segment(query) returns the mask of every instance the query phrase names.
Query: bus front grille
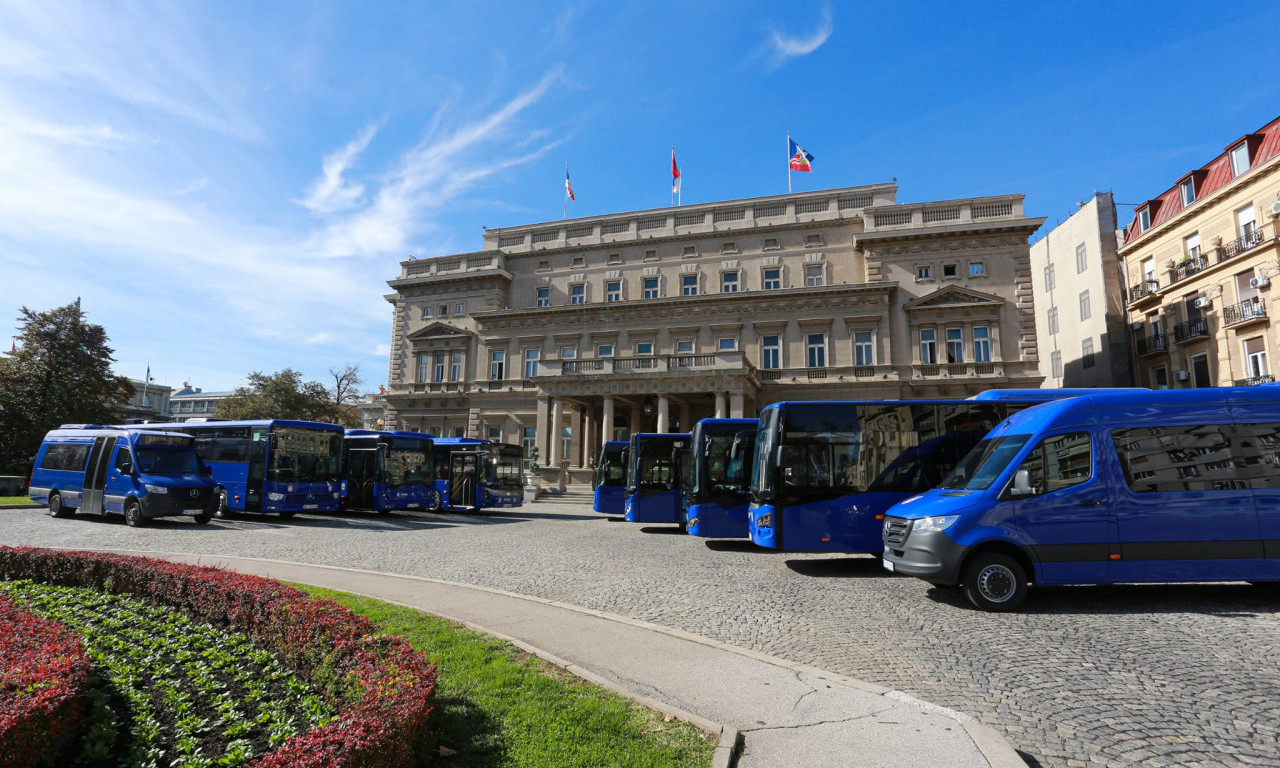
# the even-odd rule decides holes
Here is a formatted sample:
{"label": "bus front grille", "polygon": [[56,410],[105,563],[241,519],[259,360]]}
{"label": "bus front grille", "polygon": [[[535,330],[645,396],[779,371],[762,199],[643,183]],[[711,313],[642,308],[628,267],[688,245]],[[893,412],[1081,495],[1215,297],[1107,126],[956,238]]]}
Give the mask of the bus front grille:
{"label": "bus front grille", "polygon": [[886,545],[898,547],[904,544],[911,530],[911,521],[902,518],[890,517],[886,517],[884,527],[884,540]]}

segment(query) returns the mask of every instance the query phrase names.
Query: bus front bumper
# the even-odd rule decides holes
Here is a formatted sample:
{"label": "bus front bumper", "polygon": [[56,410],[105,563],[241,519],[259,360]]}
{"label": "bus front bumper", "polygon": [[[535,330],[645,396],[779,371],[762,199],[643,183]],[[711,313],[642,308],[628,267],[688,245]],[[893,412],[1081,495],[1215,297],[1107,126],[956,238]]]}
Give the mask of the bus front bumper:
{"label": "bus front bumper", "polygon": [[959,584],[961,567],[969,547],[957,544],[942,531],[926,533],[911,533],[903,543],[896,545],[886,542],[883,557],[884,568],[895,573],[920,578],[933,584],[952,586]]}

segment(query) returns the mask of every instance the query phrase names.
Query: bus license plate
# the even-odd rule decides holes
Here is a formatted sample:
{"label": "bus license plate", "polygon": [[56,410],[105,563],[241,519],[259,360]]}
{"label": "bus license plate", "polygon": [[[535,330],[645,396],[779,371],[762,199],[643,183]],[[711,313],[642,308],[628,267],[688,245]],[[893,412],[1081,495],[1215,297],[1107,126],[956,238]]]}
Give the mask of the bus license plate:
{"label": "bus license plate", "polygon": [[891,572],[895,572],[895,567],[893,563],[887,559],[882,559],[883,566],[887,571]]}
{"label": "bus license plate", "polygon": [[306,504],[302,506],[304,510],[314,510],[319,508],[319,504]]}
{"label": "bus license plate", "polygon": [[199,515],[203,513],[203,509],[183,509],[183,515],[191,516],[195,516]]}

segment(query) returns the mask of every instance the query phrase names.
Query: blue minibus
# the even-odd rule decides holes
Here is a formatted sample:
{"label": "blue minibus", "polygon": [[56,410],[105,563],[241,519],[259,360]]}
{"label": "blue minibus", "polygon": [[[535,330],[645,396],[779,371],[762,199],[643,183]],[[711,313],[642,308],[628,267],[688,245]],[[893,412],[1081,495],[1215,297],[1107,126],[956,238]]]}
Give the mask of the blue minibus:
{"label": "blue minibus", "polygon": [[625,511],[625,496],[628,448],[629,444],[625,441],[606,441],[602,448],[596,471],[593,493],[593,510],[598,513],[610,515],[623,515]]}
{"label": "blue minibus", "polygon": [[521,446],[493,441],[488,439],[456,437],[452,438],[434,438],[434,458],[436,485],[443,507],[459,510],[473,510],[522,506],[524,485],[523,466],[523,450]]}
{"label": "blue minibus", "polygon": [[698,421],[692,429],[688,459],[688,481],[682,484],[682,506],[688,534],[707,538],[748,538],[749,489],[752,464],[751,458],[759,420],[743,418],[710,418]]}
{"label": "blue minibus", "polygon": [[341,485],[341,503],[344,508],[373,510],[381,514],[394,510],[414,510],[437,511],[441,505],[440,497],[435,485],[433,439],[431,435],[408,431],[387,431],[347,429],[343,439],[343,477]]}
{"label": "blue minibus", "polygon": [[966,400],[865,401],[843,402],[784,402],[768,405],[761,413],[755,451],[748,520],[751,540],[762,547],[793,552],[880,553],[883,516],[889,507],[911,495],[935,487],[989,430],[1010,414],[1034,404],[1097,390],[1063,389],[1033,390],[989,390]]}
{"label": "blue minibus", "polygon": [[33,502],[47,505],[51,517],[64,518],[78,512],[122,515],[130,527],[142,526],[147,520],[168,516],[189,516],[199,525],[210,521],[219,503],[215,483],[194,449],[190,435],[86,425],[65,425],[46,434],[36,456],[28,493]]}
{"label": "blue minibus", "polygon": [[996,611],[1016,610],[1031,586],[1128,582],[1270,581],[1280,579],[1280,390],[1262,386],[1092,394],[1036,406],[1005,419],[979,443],[937,488],[905,500],[890,510],[883,524],[884,567],[940,585],[959,585],[975,607]]}
{"label": "blue minibus", "polygon": [[216,515],[222,517],[230,511],[259,511],[287,517],[303,511],[334,512],[339,509],[343,428],[337,425],[319,422],[271,419],[265,420],[193,422],[137,425],[137,429],[174,431],[194,436],[196,450],[203,462],[210,467],[219,488],[219,503]]}
{"label": "blue minibus", "polygon": [[627,485],[625,491],[624,515],[628,522],[684,524],[677,467],[681,453],[689,448],[691,436],[687,433],[637,433],[632,435],[628,451]]}

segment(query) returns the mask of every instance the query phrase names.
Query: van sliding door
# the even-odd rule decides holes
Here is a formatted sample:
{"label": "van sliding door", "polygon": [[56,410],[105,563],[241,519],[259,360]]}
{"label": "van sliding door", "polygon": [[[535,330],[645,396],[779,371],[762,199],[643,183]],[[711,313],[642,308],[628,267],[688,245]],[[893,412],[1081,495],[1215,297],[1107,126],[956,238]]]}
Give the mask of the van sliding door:
{"label": "van sliding door", "polygon": [[104,513],[103,498],[107,471],[116,440],[115,436],[100,436],[95,439],[90,451],[85,470],[82,492],[80,511],[95,514]]}

